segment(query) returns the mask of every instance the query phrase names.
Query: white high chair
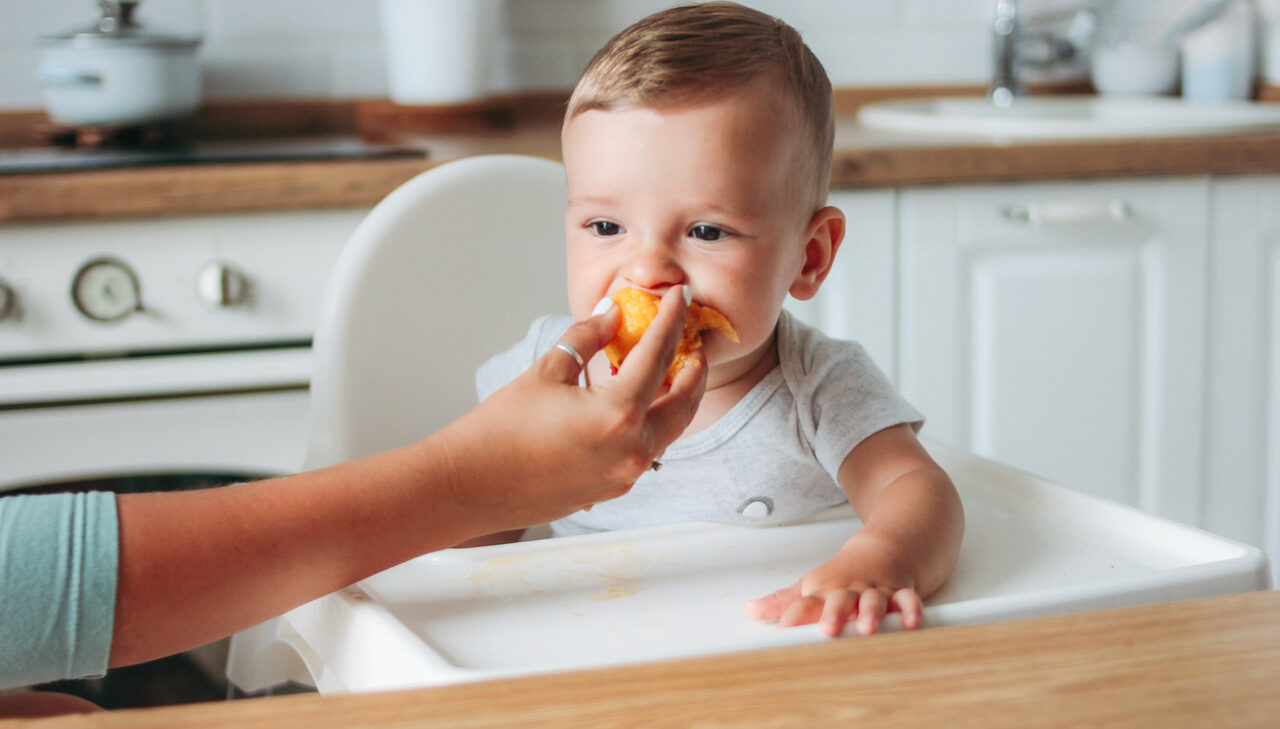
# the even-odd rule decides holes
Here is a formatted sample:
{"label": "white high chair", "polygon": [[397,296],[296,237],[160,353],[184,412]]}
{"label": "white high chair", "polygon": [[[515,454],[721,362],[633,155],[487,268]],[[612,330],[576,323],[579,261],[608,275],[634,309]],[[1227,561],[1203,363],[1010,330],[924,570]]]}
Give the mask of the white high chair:
{"label": "white high chair", "polygon": [[[309,435],[303,470],[319,468],[411,443],[450,423],[477,404],[473,373],[486,359],[522,339],[535,316],[568,312],[563,242],[566,189],[563,167],[555,161],[516,155],[484,155],[447,163],[414,177],[379,202],[358,227],[342,251],[327,284],[313,342]],[[234,637],[227,673],[238,686],[254,692],[288,678],[309,682],[306,644],[278,619]]]}
{"label": "white high chair", "polygon": [[476,404],[474,374],[478,365],[521,339],[536,316],[568,312],[563,244],[566,189],[562,166],[554,161],[511,155],[471,157],[437,167],[405,183],[377,205],[355,231],[340,256],[326,290],[313,345],[310,433],[304,468],[313,469],[411,443],[447,425]]}
{"label": "white high chair", "polygon": [[[786,586],[834,553],[859,523],[847,507],[803,523],[768,529],[689,523],[462,550],[449,550],[413,559],[235,637],[227,677],[248,692],[291,678],[329,692],[389,690],[825,640],[812,626],[779,630],[744,617],[741,601]],[[442,166],[411,180],[378,205],[357,230],[337,263],[316,334],[308,469],[409,443],[447,424],[474,404],[473,371],[487,357],[521,338],[534,315],[566,310],[562,212],[565,195],[563,169],[553,162],[506,156],[474,158]],[[967,533],[956,570],[948,584],[926,602],[926,626],[975,623],[1267,588],[1266,558],[1258,550],[1061,486],[934,442],[925,445],[952,477],[966,505]]]}

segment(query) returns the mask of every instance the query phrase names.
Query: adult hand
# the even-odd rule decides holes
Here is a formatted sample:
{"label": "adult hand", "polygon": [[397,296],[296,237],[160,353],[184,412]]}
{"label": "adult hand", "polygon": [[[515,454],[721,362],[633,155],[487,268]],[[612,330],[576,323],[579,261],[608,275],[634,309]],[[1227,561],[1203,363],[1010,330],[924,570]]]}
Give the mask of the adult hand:
{"label": "adult hand", "polygon": [[[679,287],[665,295],[658,317],[617,374],[587,389],[577,387],[578,365],[569,354],[553,349],[522,375],[457,422],[417,443],[319,470],[236,486],[171,493],[122,495],[118,500],[120,541],[117,600],[110,661],[113,666],[147,660],[201,644],[242,629],[412,557],[484,534],[548,522],[594,503],[621,495],[691,420],[705,386],[705,359],[684,368],[668,391],[661,384],[681,334],[686,309]],[[573,326],[562,338],[588,359],[611,339],[620,321],[616,309]]]}
{"label": "adult hand", "polygon": [[[456,498],[498,530],[523,527],[551,521],[598,502],[621,496],[691,421],[705,388],[707,366],[701,356],[680,372],[667,390],[662,383],[680,339],[687,308],[683,287],[673,287],[664,294],[657,317],[615,375],[584,388],[577,386],[581,369],[574,357],[554,347],[518,378],[489,397],[480,406],[439,434],[451,454],[450,486]],[[621,319],[616,305],[603,313],[573,325],[560,339],[589,361],[614,335]]]}

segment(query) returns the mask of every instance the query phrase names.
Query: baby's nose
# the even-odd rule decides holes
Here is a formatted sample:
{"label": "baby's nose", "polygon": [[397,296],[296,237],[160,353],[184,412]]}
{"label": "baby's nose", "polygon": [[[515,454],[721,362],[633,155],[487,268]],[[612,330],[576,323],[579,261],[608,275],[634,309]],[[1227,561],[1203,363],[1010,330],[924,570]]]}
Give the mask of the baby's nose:
{"label": "baby's nose", "polygon": [[685,273],[668,245],[656,242],[644,242],[635,246],[628,253],[628,259],[625,266],[624,275],[633,286],[649,290],[663,290],[667,286],[685,283]]}

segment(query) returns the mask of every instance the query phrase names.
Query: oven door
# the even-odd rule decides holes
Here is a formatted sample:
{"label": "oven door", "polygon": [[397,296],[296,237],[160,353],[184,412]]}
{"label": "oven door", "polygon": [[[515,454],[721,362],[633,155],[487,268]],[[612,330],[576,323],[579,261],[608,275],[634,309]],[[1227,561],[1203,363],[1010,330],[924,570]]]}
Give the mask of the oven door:
{"label": "oven door", "polygon": [[310,355],[307,346],[249,351],[119,358],[110,360],[18,365],[0,368],[0,491],[105,478],[181,474],[232,474],[249,478],[293,472],[300,468],[306,441]]}

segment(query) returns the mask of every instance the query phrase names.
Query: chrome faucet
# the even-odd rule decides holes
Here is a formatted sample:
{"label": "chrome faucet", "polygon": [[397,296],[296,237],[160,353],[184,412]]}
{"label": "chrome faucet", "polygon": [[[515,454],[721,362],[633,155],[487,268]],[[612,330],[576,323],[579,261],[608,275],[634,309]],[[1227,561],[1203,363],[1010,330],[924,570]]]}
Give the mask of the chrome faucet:
{"label": "chrome faucet", "polygon": [[1025,93],[1016,71],[1015,56],[1019,30],[1017,19],[1017,8],[1015,0],[997,0],[993,25],[994,43],[994,72],[989,95],[993,103],[1001,107],[1010,106],[1015,96]]}
{"label": "chrome faucet", "polygon": [[1026,33],[1023,29],[1024,19],[1020,18],[1016,0],[996,0],[992,27],[994,68],[989,97],[996,106],[1005,107],[1013,103],[1015,97],[1023,95],[1025,91],[1020,75],[1020,67],[1048,68],[1057,63],[1075,58],[1091,36],[1096,26],[1096,18],[1092,10],[1087,8],[1069,15],[1063,15],[1060,19],[1071,19],[1070,27],[1063,36],[1048,32]]}

